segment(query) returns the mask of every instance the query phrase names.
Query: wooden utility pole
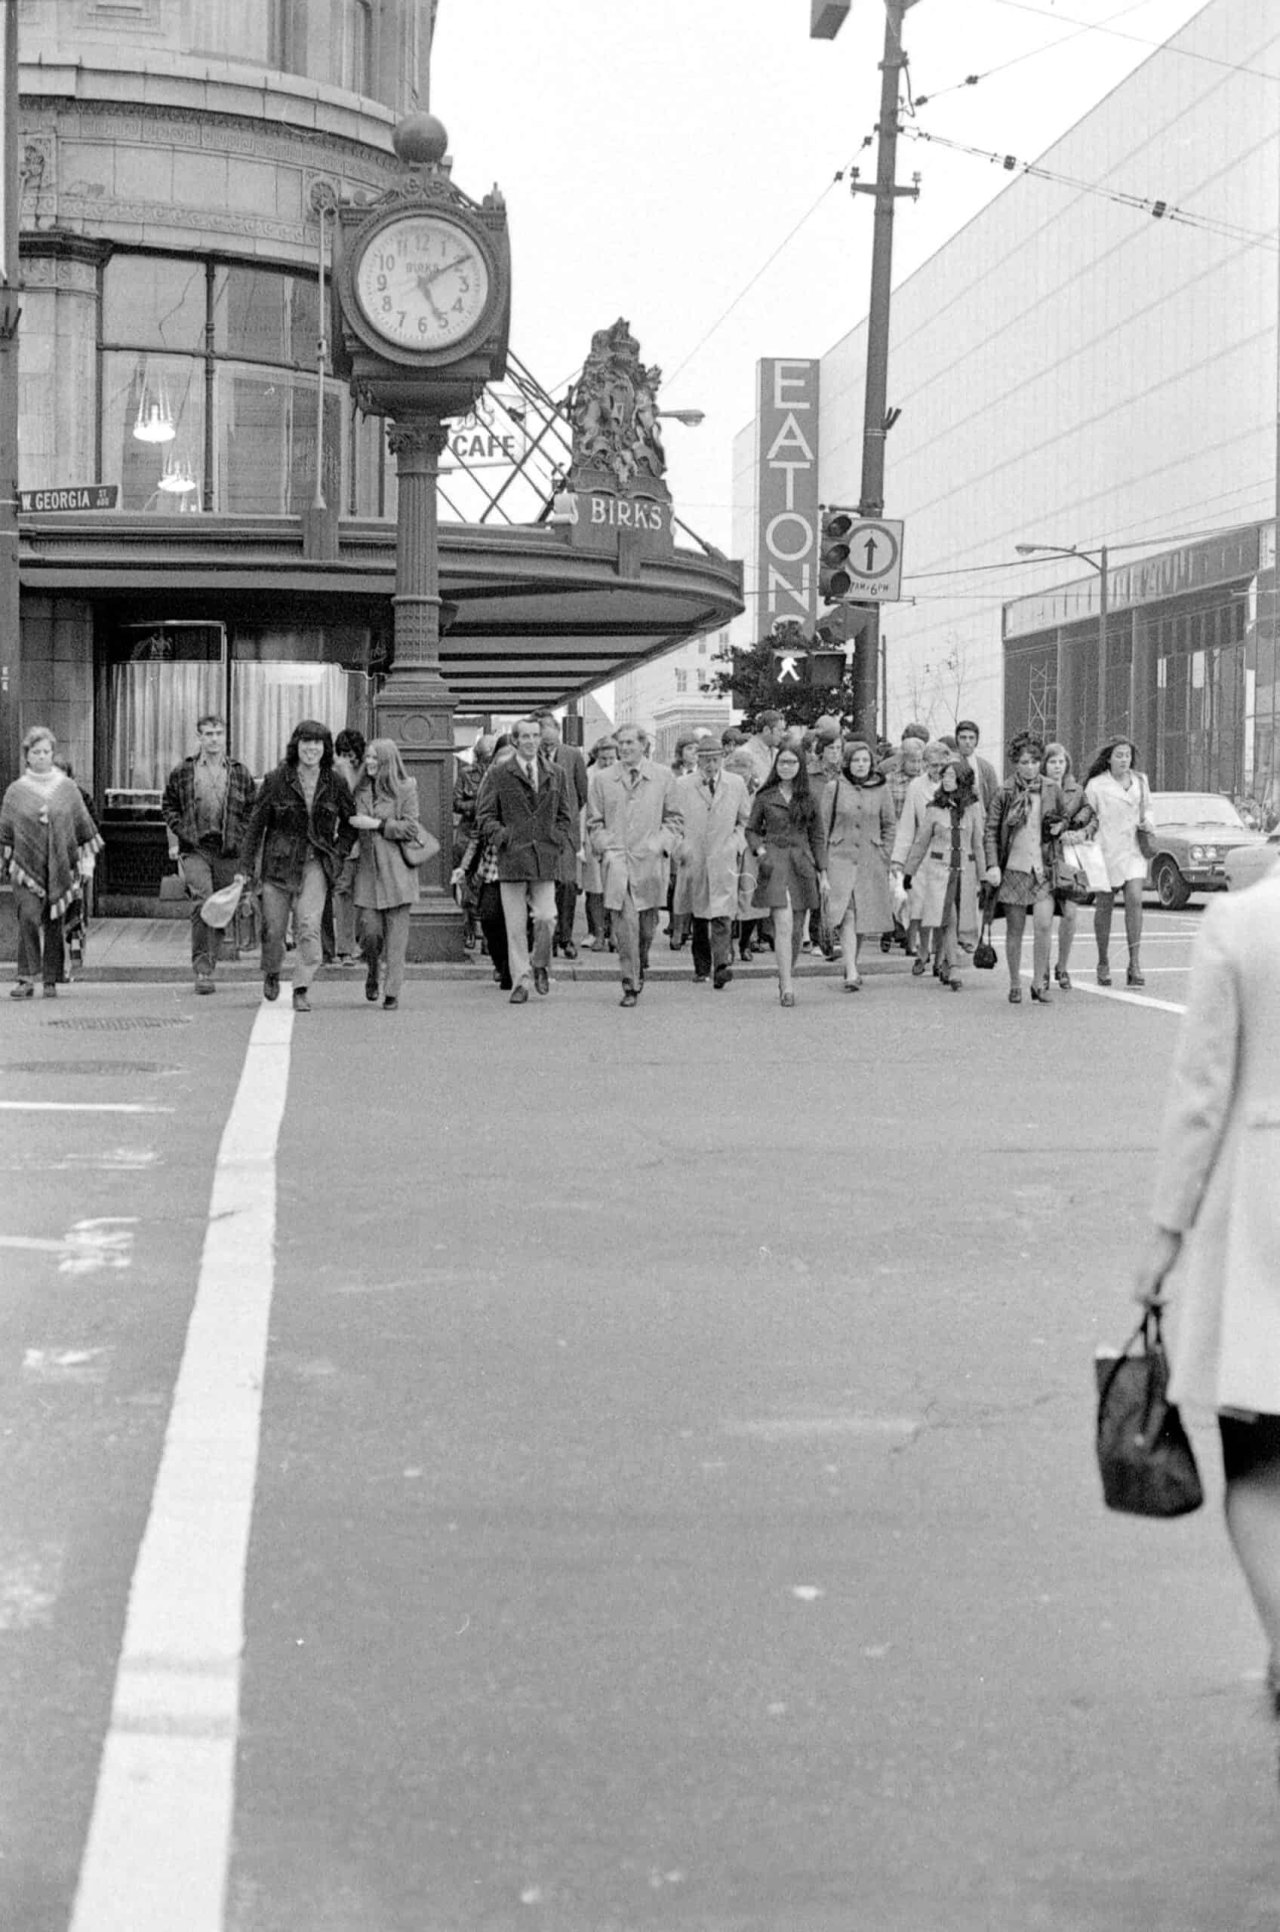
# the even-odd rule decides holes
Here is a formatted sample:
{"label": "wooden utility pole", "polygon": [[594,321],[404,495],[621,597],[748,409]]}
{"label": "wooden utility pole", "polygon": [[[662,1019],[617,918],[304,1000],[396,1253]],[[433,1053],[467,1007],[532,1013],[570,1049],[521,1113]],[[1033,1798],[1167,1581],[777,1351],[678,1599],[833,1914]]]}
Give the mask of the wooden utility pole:
{"label": "wooden utility pole", "polygon": [[20,290],[17,0],[3,0],[0,40],[3,73],[0,77],[0,370],[0,786],[18,775],[21,728],[21,654],[18,539],[18,332]]}
{"label": "wooden utility pole", "polygon": [[[903,195],[918,198],[918,184],[900,188],[895,181],[901,70],[907,65],[902,33],[905,13],[916,0],[884,0],[886,21],[875,185],[853,182],[853,192],[875,195],[875,215],[867,339],[860,515],[877,518],[883,515],[893,227],[896,200]],[[872,744],[876,741],[880,650],[880,610],[872,605],[854,665],[854,729]]]}

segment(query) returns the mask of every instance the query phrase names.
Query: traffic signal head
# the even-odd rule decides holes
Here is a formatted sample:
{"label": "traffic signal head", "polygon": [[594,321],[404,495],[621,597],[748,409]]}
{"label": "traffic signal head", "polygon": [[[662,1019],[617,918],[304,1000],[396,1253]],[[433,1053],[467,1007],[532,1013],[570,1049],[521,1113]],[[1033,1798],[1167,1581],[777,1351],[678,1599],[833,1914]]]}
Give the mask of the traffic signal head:
{"label": "traffic signal head", "polygon": [[838,602],[851,594],[853,579],[848,567],[855,519],[848,511],[826,510],[822,513],[819,550],[819,592],[826,603]]}

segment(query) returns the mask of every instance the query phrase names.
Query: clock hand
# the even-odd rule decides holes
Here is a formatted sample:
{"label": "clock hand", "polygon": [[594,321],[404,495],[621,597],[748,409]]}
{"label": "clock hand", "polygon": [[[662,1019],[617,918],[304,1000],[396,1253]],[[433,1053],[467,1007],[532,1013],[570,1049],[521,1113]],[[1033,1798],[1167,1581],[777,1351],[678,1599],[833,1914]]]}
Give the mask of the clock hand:
{"label": "clock hand", "polygon": [[471,258],[469,253],[465,253],[451,262],[449,262],[428,271],[426,277],[427,282],[433,282],[440,277],[454,269],[467,264]]}
{"label": "clock hand", "polygon": [[421,293],[432,310],[433,314],[440,320],[444,319],[442,313],[434,299],[429,284],[432,277],[419,274],[416,278]]}

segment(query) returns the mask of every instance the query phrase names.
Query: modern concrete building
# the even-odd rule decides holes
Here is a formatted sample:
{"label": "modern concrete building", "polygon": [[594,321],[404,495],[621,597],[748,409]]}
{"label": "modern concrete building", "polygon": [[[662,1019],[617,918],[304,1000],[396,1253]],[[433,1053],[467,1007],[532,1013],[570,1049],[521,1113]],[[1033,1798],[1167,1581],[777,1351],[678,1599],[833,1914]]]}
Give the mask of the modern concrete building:
{"label": "modern concrete building", "polygon": [[[9,765],[23,726],[49,722],[99,806],[107,836],[102,905],[156,893],[167,860],[157,806],[167,770],[189,749],[201,710],[226,712],[233,753],[258,774],[273,765],[299,716],[364,724],[393,650],[396,488],[381,421],[359,413],[347,385],[320,371],[320,275],[337,202],[375,198],[404,172],[390,145],[396,121],[425,103],[435,0],[23,0],[19,11],[22,322],[20,328],[21,627],[0,694],[0,765]],[[475,715],[566,701],[643,656],[725,621],[740,607],[738,569],[703,549],[640,555],[577,548],[546,522],[451,522],[442,486],[441,588],[449,621],[441,666],[462,711]],[[459,164],[462,186],[487,191],[480,154]],[[584,348],[600,316],[583,313]]]}
{"label": "modern concrete building", "polygon": [[[885,607],[888,732],[915,715],[946,731],[960,713],[977,718],[990,745],[1029,721],[1066,735],[1078,756],[1128,720],[1160,782],[1249,790],[1272,760],[1256,731],[1273,729],[1270,674],[1258,654],[1274,653],[1269,524],[1276,508],[1277,232],[1280,213],[1280,126],[1276,112],[1280,17],[1274,8],[1213,0],[893,293],[889,399],[902,413],[888,436],[886,513],[905,519],[903,602]],[[858,502],[866,331],[861,324],[821,359],[818,461],[823,501]],[[754,556],[757,486],[754,423],[735,444],[735,551]],[[1103,707],[1098,697],[1098,568],[1106,545],[1110,612]],[[1077,547],[1082,558],[1018,552],[1018,545]],[[734,626],[735,642],[752,634],[747,617]],[[748,567],[748,612],[757,584]]]}

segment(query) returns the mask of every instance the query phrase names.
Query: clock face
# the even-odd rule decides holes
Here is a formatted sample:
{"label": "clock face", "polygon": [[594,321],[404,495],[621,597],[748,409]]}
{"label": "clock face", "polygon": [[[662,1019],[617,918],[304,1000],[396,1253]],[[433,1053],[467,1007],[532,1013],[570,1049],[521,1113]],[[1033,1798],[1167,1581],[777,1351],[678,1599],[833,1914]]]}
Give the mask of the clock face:
{"label": "clock face", "polygon": [[460,227],[433,214],[401,217],[378,230],[364,249],[355,267],[354,287],[362,312],[372,327],[390,342],[411,349],[436,350],[450,347],[472,332],[483,316],[490,293],[489,269],[476,241]]}

